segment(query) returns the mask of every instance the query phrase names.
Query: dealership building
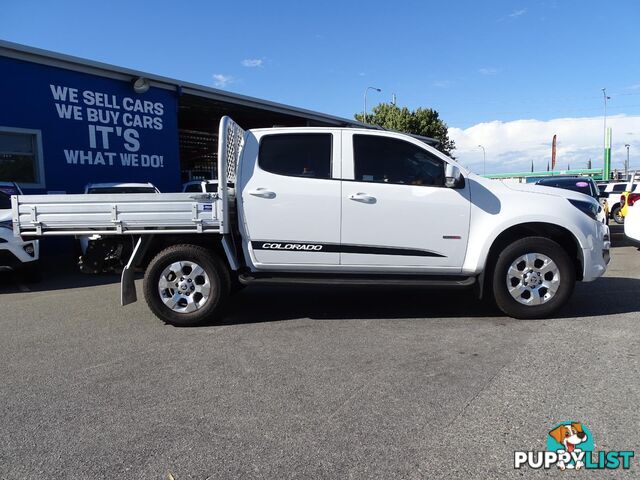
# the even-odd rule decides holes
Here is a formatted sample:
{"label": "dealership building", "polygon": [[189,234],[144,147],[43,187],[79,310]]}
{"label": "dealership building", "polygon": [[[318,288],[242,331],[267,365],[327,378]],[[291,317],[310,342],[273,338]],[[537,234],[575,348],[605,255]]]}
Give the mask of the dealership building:
{"label": "dealership building", "polygon": [[0,181],[16,181],[26,192],[80,193],[87,183],[110,182],[151,182],[162,191],[179,191],[182,183],[190,180],[215,178],[218,122],[222,116],[229,115],[244,128],[280,126],[364,126],[355,121],[236,94],[177,80],[6,42],[0,42]]}

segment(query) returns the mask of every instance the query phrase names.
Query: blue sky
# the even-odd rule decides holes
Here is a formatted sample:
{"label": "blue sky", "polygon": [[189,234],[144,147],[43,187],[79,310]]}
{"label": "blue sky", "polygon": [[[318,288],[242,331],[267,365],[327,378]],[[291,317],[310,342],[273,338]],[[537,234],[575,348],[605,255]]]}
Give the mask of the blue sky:
{"label": "blue sky", "polygon": [[[506,165],[518,168],[530,161],[531,151],[505,148],[514,122],[531,119],[542,125],[561,119],[593,118],[592,139],[577,131],[573,147],[558,137],[567,161],[584,162],[587,157],[601,158],[602,135],[597,131],[596,117],[602,117],[602,86],[610,94],[609,114],[623,118],[640,116],[640,1],[479,1],[317,2],[283,1],[104,2],[78,1],[38,2],[23,0],[3,3],[0,38],[11,41],[186,80],[275,101],[347,117],[363,108],[363,91],[368,86],[382,87],[383,93],[369,92],[369,105],[389,100],[394,92],[400,105],[434,107],[451,128],[459,147],[456,155],[470,166],[478,161],[477,143],[492,144],[486,151],[492,171]],[[621,145],[637,136],[640,159],[640,132],[635,132],[635,123],[623,122],[614,133],[614,160]],[[537,133],[545,138],[527,140],[526,145],[546,143],[547,128]],[[542,150],[532,157],[544,163]],[[484,132],[491,132],[492,138],[483,138]],[[493,125],[481,130],[478,125]]]}

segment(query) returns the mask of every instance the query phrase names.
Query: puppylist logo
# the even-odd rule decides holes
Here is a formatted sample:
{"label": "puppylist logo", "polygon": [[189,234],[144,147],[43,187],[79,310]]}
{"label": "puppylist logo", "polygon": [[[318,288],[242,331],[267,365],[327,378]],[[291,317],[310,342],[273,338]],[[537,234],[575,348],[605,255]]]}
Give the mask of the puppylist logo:
{"label": "puppylist logo", "polygon": [[579,470],[584,469],[588,470],[619,469],[629,469],[634,455],[634,451],[595,451],[593,436],[587,427],[577,422],[566,421],[558,424],[547,433],[546,451],[514,451],[514,468],[519,469],[525,466],[534,469],[542,469],[558,468],[562,470],[570,469]]}

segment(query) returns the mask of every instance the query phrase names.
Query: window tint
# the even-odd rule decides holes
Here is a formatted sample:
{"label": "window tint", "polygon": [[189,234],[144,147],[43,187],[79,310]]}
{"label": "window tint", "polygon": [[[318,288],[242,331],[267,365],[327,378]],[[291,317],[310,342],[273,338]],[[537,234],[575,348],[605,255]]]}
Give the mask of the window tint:
{"label": "window tint", "polygon": [[625,189],[625,184],[616,184],[615,186],[614,184],[612,191],[615,192],[623,192]]}
{"label": "window tint", "polygon": [[201,192],[202,190],[201,184],[189,184],[191,185],[187,185],[184,191],[187,192]]}
{"label": "window tint", "polygon": [[354,172],[356,181],[383,183],[415,185],[442,186],[444,182],[444,162],[437,157],[413,144],[393,138],[370,135],[353,135],[354,155]]}
{"label": "window tint", "polygon": [[259,154],[259,165],[263,170],[280,175],[326,179],[331,178],[331,160],[332,134],[314,134],[290,134],[268,135],[261,139]]}
{"label": "window tint", "polygon": [[11,209],[11,200],[10,195],[2,191],[0,191],[0,209]]}

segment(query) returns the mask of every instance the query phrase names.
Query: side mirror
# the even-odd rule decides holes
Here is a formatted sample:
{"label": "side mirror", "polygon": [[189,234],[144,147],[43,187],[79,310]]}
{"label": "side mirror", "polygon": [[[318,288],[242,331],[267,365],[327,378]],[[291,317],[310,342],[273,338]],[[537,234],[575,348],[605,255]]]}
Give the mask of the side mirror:
{"label": "side mirror", "polygon": [[461,188],[464,184],[464,178],[461,173],[459,168],[451,164],[447,163],[445,167],[445,187],[450,188]]}

